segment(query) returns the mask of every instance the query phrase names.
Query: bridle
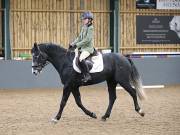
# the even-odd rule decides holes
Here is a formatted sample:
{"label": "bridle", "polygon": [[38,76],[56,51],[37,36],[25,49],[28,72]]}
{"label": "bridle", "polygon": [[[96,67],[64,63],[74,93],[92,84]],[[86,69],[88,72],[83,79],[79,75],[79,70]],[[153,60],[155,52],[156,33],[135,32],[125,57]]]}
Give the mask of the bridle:
{"label": "bridle", "polygon": [[43,69],[46,65],[50,64],[49,63],[46,58],[48,56],[45,56],[45,53],[44,55],[41,51],[37,56],[32,56],[35,57],[38,61],[39,57],[41,57],[40,61],[46,61],[44,62],[39,62],[35,65],[32,65],[32,68],[36,68],[38,70],[39,69]]}
{"label": "bridle", "polygon": [[[39,73],[45,66],[46,66],[51,62],[47,61],[47,56],[48,58],[47,54],[44,53],[39,50],[39,54],[38,55],[34,55],[33,58],[33,59],[37,59],[38,62],[35,63],[35,65],[32,65],[32,69],[33,67],[36,71],[37,69]],[[74,49],[76,48],[68,48],[66,51],[65,55],[68,56],[66,55],[70,55],[70,59],[72,54],[71,52],[74,52]]]}

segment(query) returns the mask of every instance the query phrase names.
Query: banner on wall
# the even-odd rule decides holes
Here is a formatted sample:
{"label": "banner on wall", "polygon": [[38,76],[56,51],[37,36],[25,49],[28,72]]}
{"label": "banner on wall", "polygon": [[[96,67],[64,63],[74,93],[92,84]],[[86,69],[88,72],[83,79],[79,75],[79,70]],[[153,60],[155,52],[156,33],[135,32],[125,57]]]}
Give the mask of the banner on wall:
{"label": "banner on wall", "polygon": [[180,0],[157,0],[157,9],[180,9]]}
{"label": "banner on wall", "polygon": [[136,0],[136,8],[139,9],[155,9],[156,7],[156,0]]}
{"label": "banner on wall", "polygon": [[136,40],[137,44],[179,44],[180,42],[180,16],[143,16],[137,15],[136,18]]}

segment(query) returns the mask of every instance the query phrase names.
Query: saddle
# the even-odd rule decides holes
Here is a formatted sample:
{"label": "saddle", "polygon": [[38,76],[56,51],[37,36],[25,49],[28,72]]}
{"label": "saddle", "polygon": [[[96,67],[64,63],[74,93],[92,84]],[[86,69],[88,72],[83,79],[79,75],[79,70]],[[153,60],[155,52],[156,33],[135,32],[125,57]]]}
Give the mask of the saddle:
{"label": "saddle", "polygon": [[[99,52],[95,50],[94,50],[93,54],[92,54],[85,59],[86,64],[87,63],[89,70],[90,73],[100,72],[102,71],[104,67],[103,66],[103,61],[102,54]],[[80,63],[79,59],[80,55],[80,51],[77,50],[79,49],[75,49],[75,56],[73,62],[73,67],[76,72],[81,73]]]}

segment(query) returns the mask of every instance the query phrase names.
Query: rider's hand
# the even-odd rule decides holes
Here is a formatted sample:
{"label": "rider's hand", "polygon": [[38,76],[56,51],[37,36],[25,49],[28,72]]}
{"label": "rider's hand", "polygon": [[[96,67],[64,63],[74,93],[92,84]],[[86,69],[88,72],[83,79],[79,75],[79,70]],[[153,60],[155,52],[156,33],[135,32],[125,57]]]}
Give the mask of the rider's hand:
{"label": "rider's hand", "polygon": [[73,45],[71,42],[69,45],[69,47],[70,49]]}
{"label": "rider's hand", "polygon": [[77,46],[74,44],[69,44],[69,49],[70,51],[74,51],[75,50]]}
{"label": "rider's hand", "polygon": [[76,45],[71,43],[69,44],[69,48],[76,48]]}

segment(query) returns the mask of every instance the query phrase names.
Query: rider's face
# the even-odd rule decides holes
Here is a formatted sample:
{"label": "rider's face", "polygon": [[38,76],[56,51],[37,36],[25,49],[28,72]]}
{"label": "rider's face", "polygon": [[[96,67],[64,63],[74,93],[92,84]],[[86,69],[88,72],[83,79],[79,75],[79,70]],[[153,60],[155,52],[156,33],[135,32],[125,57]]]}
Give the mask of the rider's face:
{"label": "rider's face", "polygon": [[83,19],[82,21],[84,25],[88,24],[89,20],[87,19]]}

